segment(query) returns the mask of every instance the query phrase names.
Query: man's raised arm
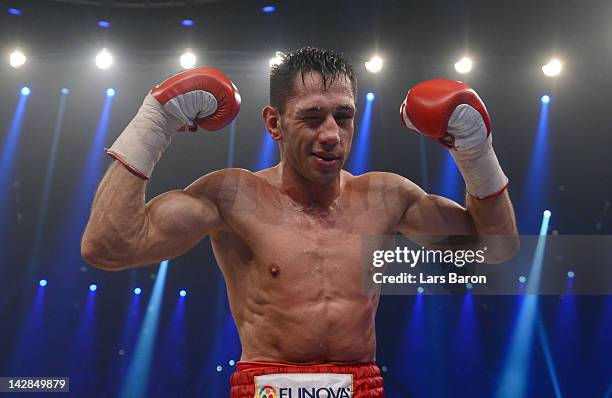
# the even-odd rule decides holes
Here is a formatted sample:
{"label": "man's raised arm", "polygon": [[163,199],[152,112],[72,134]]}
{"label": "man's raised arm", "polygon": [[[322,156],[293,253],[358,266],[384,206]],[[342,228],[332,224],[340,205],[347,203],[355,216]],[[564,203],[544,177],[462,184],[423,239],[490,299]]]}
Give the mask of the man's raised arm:
{"label": "man's raised arm", "polygon": [[420,83],[409,91],[400,109],[400,116],[403,124],[439,142],[449,149],[466,183],[466,208],[446,198],[427,194],[417,187],[410,189],[413,196],[398,226],[398,230],[406,235],[427,235],[431,236],[472,235],[479,237],[479,243],[489,246],[487,262],[502,262],[514,256],[518,251],[519,243],[514,211],[506,189],[509,181],[502,170],[492,146],[491,122],[484,104],[475,92],[465,84],[457,81],[438,79]]}
{"label": "man's raised arm", "polygon": [[154,88],[145,98],[143,104],[136,115],[106,153],[117,160],[106,173],[95,196],[90,217],[82,239],[81,254],[87,262],[102,269],[117,270],[152,263],[180,255],[193,246],[210,231],[223,224],[214,198],[215,173],[202,178],[184,191],[173,191],[159,196],[145,205],[145,183],[150,177],[155,165],[177,131],[195,130],[199,127],[209,130],[218,130],[231,122],[239,112],[240,97],[234,85],[223,73],[211,68],[196,68],[175,75]]}

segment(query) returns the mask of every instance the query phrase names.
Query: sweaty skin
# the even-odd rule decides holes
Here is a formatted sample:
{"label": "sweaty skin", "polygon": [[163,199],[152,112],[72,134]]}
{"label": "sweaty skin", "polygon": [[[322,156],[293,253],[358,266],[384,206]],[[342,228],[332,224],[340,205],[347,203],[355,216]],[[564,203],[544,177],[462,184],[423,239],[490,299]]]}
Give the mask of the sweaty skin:
{"label": "sweaty skin", "polygon": [[[371,362],[375,360],[376,344],[374,320],[379,299],[378,292],[363,295],[361,277],[361,237],[365,235],[391,235],[399,232],[408,235],[517,235],[513,209],[506,192],[491,201],[479,201],[467,195],[467,209],[445,198],[427,194],[410,181],[396,174],[375,172],[356,177],[341,169],[349,153],[353,136],[355,108],[350,82],[341,78],[324,88],[319,74],[306,73],[303,81],[299,74],[295,80],[295,95],[287,101],[284,115],[269,105],[262,112],[264,122],[272,137],[279,142],[281,161],[277,166],[255,173],[240,169],[225,169],[203,176],[184,190],[165,193],[144,204],[145,182],[115,162],[105,176],[98,190],[82,243],[82,255],[91,265],[110,270],[119,270],[152,263],[181,255],[206,236],[210,236],[216,258],[225,278],[231,310],[240,335],[243,361],[264,361],[306,364]],[[492,262],[504,261],[517,251],[517,241],[504,240]],[[315,155],[336,160],[324,161]]]}

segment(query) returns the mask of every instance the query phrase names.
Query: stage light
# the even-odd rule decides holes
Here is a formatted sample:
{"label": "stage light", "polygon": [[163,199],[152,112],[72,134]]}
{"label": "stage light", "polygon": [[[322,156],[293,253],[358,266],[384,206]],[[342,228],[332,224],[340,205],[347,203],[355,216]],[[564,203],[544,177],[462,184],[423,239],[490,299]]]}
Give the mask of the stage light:
{"label": "stage light", "polygon": [[283,60],[284,56],[284,55],[282,52],[278,51],[275,52],[275,57],[271,58],[269,62],[269,66],[272,67],[281,64]]}
{"label": "stage light", "polygon": [[47,280],[43,279],[42,278],[39,282],[39,286],[44,287],[48,284]]}
{"label": "stage light", "polygon": [[373,101],[375,97],[375,96],[372,92],[368,92],[366,95],[366,99],[369,101]]}
{"label": "stage light", "polygon": [[219,372],[223,371],[222,370],[222,365],[221,367],[220,365],[216,367],[216,371]]}
{"label": "stage light", "polygon": [[419,286],[417,289],[418,294],[423,294],[424,292],[424,288]]}
{"label": "stage light", "polygon": [[182,289],[179,293],[180,297],[185,297],[187,294],[186,290]]}
{"label": "stage light", "polygon": [[67,94],[69,93],[69,89],[67,88],[62,88],[61,92],[63,93],[61,94]]}
{"label": "stage light", "polygon": [[472,283],[468,282],[467,284],[466,282],[466,288],[469,290],[473,289],[473,287]]}
{"label": "stage light", "polygon": [[567,274],[568,278],[572,278],[572,280],[575,276],[575,273],[572,271],[568,271]]}
{"label": "stage light", "polygon": [[463,58],[456,62],[454,65],[455,70],[459,73],[464,74],[468,73],[471,71],[473,64],[472,60],[468,57],[463,57]]}
{"label": "stage light", "polygon": [[525,283],[527,279],[526,278],[526,277],[521,275],[518,279],[520,283]]}
{"label": "stage light", "polygon": [[378,56],[373,56],[369,61],[365,62],[365,64],[366,70],[372,73],[376,73],[380,72],[383,66],[383,59]]}
{"label": "stage light", "polygon": [[196,63],[196,56],[192,52],[188,51],[186,52],[180,56],[180,65],[185,69],[189,69],[194,67]]}
{"label": "stage light", "polygon": [[22,14],[22,10],[15,8],[8,8],[7,12],[12,15],[20,15]]}
{"label": "stage light", "polygon": [[97,22],[97,26],[101,28],[110,28],[111,25],[109,21],[101,20]]}
{"label": "stage light", "polygon": [[10,54],[9,59],[10,66],[14,68],[18,68],[24,65],[25,64],[27,59],[25,55],[20,51],[16,50]]}
{"label": "stage light", "polygon": [[134,290],[134,294],[136,295],[140,295],[142,292],[141,288],[137,287]]}
{"label": "stage light", "polygon": [[548,63],[542,66],[542,70],[545,75],[549,77],[552,77],[557,76],[561,73],[562,67],[562,66],[561,62],[557,59],[551,59]]}
{"label": "stage light", "polygon": [[98,288],[96,284],[92,284],[89,286],[89,290],[92,292],[95,292],[97,289]]}
{"label": "stage light", "polygon": [[96,62],[96,66],[100,69],[104,70],[110,68],[113,62],[113,58],[110,52],[105,48],[103,48],[96,56],[95,60]]}
{"label": "stage light", "polygon": [[23,96],[27,96],[30,95],[31,91],[31,89],[29,87],[25,86],[21,88],[21,93]]}
{"label": "stage light", "polygon": [[114,97],[116,93],[116,91],[112,88],[108,88],[106,91],[106,95],[109,97]]}
{"label": "stage light", "polygon": [[233,360],[229,360],[229,362],[228,362],[230,366],[234,366],[235,365],[235,361]]}
{"label": "stage light", "polygon": [[546,210],[543,212],[543,216],[547,218],[550,218],[551,217],[551,213],[550,210]]}
{"label": "stage light", "polygon": [[194,26],[195,24],[194,20],[189,19],[185,19],[181,21],[181,25],[187,27]]}
{"label": "stage light", "polygon": [[265,13],[274,13],[276,11],[276,7],[274,6],[265,6],[262,8],[262,12]]}
{"label": "stage light", "polygon": [[541,98],[541,102],[544,104],[548,104],[549,103],[551,99],[549,95],[543,95]]}

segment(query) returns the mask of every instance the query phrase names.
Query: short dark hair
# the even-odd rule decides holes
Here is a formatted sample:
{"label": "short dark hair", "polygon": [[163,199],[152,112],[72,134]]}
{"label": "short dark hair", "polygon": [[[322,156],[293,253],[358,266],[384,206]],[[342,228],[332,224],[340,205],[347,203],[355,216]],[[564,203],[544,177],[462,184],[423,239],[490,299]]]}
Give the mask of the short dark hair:
{"label": "short dark hair", "polygon": [[357,83],[355,74],[351,65],[344,59],[342,55],[332,50],[327,50],[310,47],[304,47],[287,54],[283,54],[281,63],[271,67],[270,74],[270,104],[278,109],[281,114],[284,114],[287,100],[294,95],[294,80],[299,72],[304,82],[304,74],[311,71],[321,74],[325,90],[338,79],[346,76],[350,82],[354,97],[356,98]]}

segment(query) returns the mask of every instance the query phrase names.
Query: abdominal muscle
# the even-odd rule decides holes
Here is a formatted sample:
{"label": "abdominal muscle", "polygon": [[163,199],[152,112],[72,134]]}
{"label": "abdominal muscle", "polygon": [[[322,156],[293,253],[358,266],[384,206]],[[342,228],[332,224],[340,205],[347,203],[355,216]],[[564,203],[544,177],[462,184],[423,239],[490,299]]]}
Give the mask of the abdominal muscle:
{"label": "abdominal muscle", "polygon": [[241,361],[263,361],[310,364],[323,363],[347,363],[370,362],[375,361],[375,336],[373,303],[364,298],[351,300],[341,299],[323,299],[317,302],[307,302],[289,307],[280,303],[271,303],[260,305],[252,303],[246,306],[247,312],[242,318],[236,317],[243,348]]}
{"label": "abdominal muscle", "polygon": [[349,235],[330,230],[333,240],[318,233],[318,239],[310,237],[308,233],[292,234],[291,229],[281,228],[278,235],[269,225],[266,234],[249,235],[263,237],[251,240],[248,244],[233,233],[218,234],[212,238],[214,251],[225,278],[231,310],[238,329],[242,346],[242,360],[313,364],[318,363],[353,363],[374,361],[376,348],[374,319],[378,302],[378,294],[363,294],[361,283],[360,237],[355,234]]}

